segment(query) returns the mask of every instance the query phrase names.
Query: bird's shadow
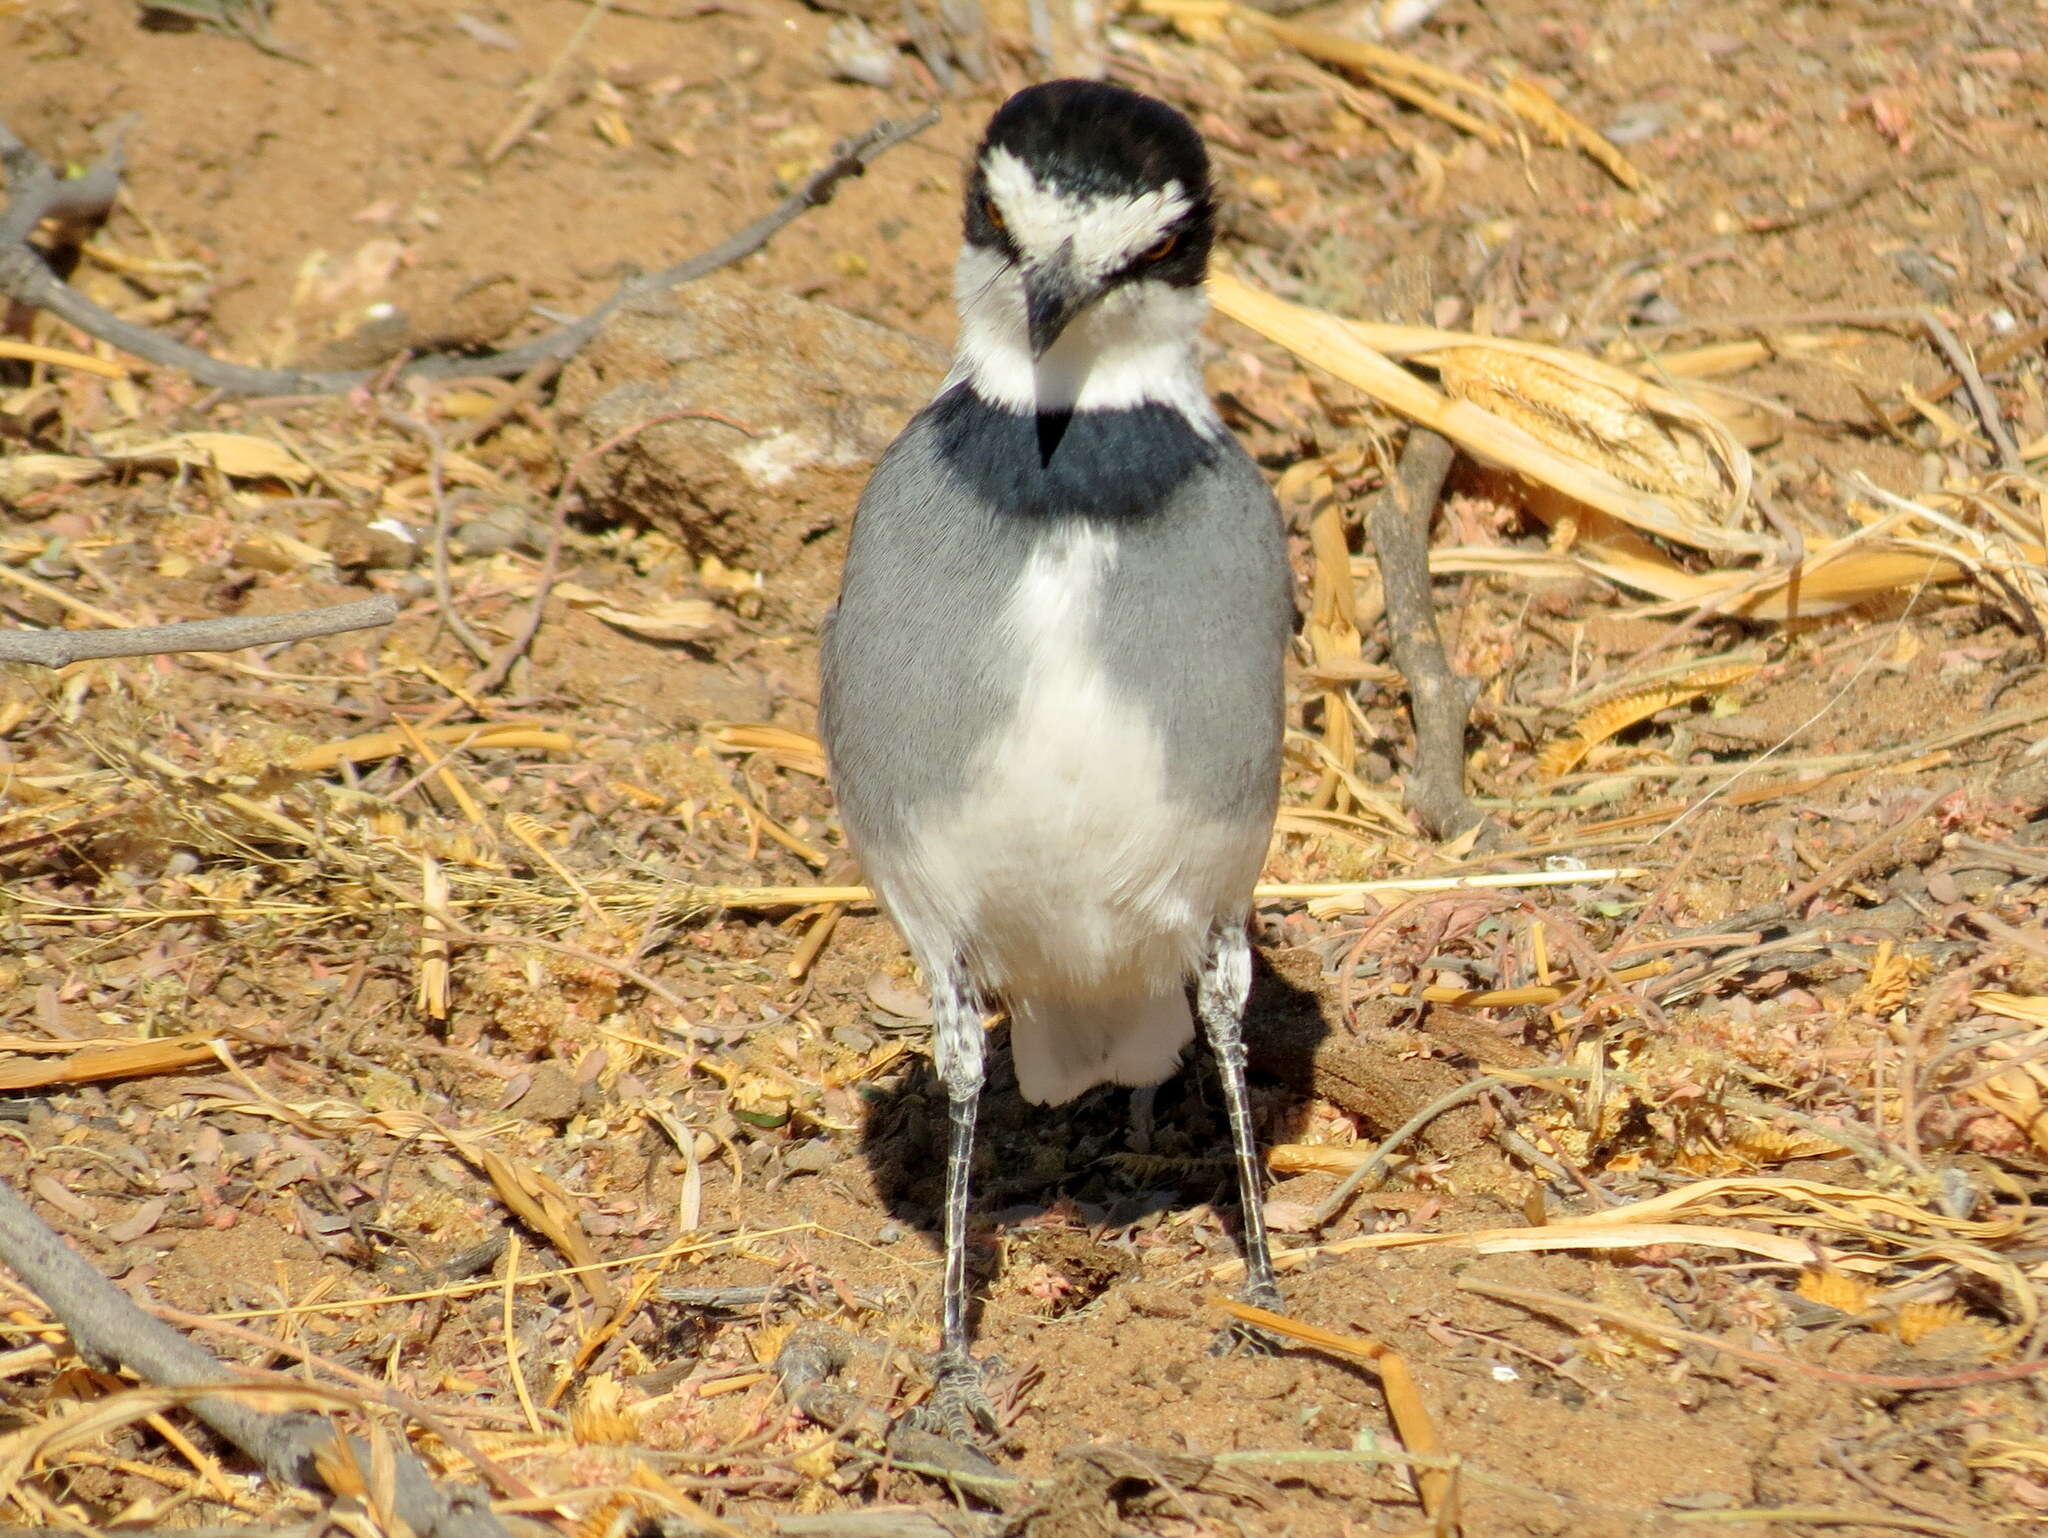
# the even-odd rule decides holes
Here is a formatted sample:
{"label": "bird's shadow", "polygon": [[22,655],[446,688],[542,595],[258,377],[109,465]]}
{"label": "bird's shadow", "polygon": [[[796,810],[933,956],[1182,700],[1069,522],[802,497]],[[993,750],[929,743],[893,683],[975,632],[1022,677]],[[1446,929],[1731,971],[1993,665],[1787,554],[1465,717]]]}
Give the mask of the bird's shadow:
{"label": "bird's shadow", "polygon": [[[1132,1089],[1101,1086],[1062,1106],[1039,1106],[1024,1101],[1017,1089],[1006,1029],[995,1032],[981,1104],[973,1170],[970,1227],[982,1238],[993,1223],[1009,1227],[1070,1199],[1089,1228],[1126,1229],[1157,1213],[1214,1201],[1236,1231],[1238,1196],[1229,1129],[1213,1058],[1199,1032],[1177,1073],[1157,1090],[1149,1141],[1136,1134]],[[928,1057],[920,1055],[900,1077],[862,1092],[867,1103],[860,1144],[878,1195],[893,1219],[938,1234],[945,1178],[948,1124],[946,1096]],[[1251,1073],[1251,1090],[1261,1144],[1296,1140],[1307,1122],[1308,1102],[1289,1086],[1308,1082],[1311,1055],[1329,1027],[1317,995],[1281,975],[1259,957],[1244,1025],[1255,1058],[1271,1071]],[[978,1243],[973,1252],[977,1297],[988,1279],[989,1247]],[[1284,1043],[1286,1061],[1278,1061],[1272,1047]]]}

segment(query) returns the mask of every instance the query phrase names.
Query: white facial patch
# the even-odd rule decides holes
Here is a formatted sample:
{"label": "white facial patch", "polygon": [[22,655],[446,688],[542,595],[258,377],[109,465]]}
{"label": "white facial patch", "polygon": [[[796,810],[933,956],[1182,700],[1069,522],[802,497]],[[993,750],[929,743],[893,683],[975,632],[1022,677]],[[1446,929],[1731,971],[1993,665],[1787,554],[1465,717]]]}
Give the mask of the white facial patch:
{"label": "white facial patch", "polygon": [[1142,279],[1122,284],[1077,317],[1043,358],[1034,356],[1029,341],[1024,290],[1020,270],[996,251],[970,244],[963,246],[955,273],[960,327],[949,385],[967,379],[984,401],[1023,413],[1120,409],[1151,403],[1171,405],[1205,436],[1220,436],[1224,430],[1206,393],[1193,346],[1208,309],[1204,290]]}
{"label": "white facial patch", "polygon": [[988,191],[1001,214],[1005,228],[1028,263],[1047,258],[1069,245],[1073,268],[1084,277],[1099,279],[1119,270],[1144,251],[1158,245],[1193,206],[1188,193],[1177,180],[1138,195],[1077,198],[1041,183],[1025,163],[1006,148],[996,147],[981,162]]}

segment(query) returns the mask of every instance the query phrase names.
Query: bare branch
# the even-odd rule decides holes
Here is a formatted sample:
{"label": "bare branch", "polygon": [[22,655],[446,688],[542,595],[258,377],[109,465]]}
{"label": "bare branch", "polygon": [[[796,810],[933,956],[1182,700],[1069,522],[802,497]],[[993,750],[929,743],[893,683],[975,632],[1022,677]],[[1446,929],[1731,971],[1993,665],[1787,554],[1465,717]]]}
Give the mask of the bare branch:
{"label": "bare branch", "polygon": [[[204,386],[243,395],[338,394],[377,379],[382,370],[322,371],[259,368],[231,363],[113,315],[55,276],[26,239],[35,222],[51,210],[42,185],[67,186],[1,123],[0,160],[9,170],[10,204],[0,215],[0,263],[0,296],[50,313],[88,335],[155,365],[182,369]],[[583,318],[537,339],[485,357],[435,356],[411,362],[398,372],[399,378],[510,377],[575,355],[611,315],[629,302],[686,284],[739,261],[764,247],[780,230],[810,210],[829,202],[843,180],[860,174],[880,156],[928,128],[939,116],[936,108],[904,124],[885,119],[840,146],[833,159],[769,212],[712,248],[666,269],[627,280],[605,301]],[[21,204],[21,187],[32,188],[28,205]]]}
{"label": "bare branch", "polygon": [[[227,1366],[168,1326],[150,1317],[122,1290],[89,1265],[34,1213],[9,1183],[0,1180],[0,1258],[49,1309],[88,1361],[120,1363],[154,1386],[179,1389],[208,1388],[238,1381]],[[341,1452],[341,1435],[326,1417],[311,1412],[267,1413],[226,1395],[193,1399],[192,1413],[256,1461],[273,1479],[314,1489],[327,1488],[318,1467]],[[418,1460],[399,1451],[393,1466],[393,1509],[421,1538],[509,1538],[479,1490],[441,1491]],[[370,1468],[370,1449],[349,1441],[356,1468]]]}
{"label": "bare branch", "polygon": [[238,617],[128,628],[67,631],[0,631],[0,663],[17,662],[59,669],[85,659],[207,651],[227,651],[300,640],[393,624],[399,608],[392,597],[381,595],[349,603],[277,615]]}
{"label": "bare branch", "polygon": [[1465,730],[1476,686],[1456,674],[1449,665],[1434,618],[1428,560],[1428,526],[1456,450],[1440,434],[1413,427],[1396,471],[1371,503],[1366,520],[1385,590],[1387,631],[1394,662],[1409,686],[1416,736],[1416,759],[1404,800],[1438,839],[1453,837],[1480,822],[1481,815],[1464,790]]}
{"label": "bare branch", "polygon": [[89,170],[78,177],[62,178],[4,125],[0,123],[0,168],[7,170],[8,204],[0,214],[0,247],[21,244],[44,219],[84,221],[100,218],[111,208],[118,192],[126,161],[118,128],[112,148]]}

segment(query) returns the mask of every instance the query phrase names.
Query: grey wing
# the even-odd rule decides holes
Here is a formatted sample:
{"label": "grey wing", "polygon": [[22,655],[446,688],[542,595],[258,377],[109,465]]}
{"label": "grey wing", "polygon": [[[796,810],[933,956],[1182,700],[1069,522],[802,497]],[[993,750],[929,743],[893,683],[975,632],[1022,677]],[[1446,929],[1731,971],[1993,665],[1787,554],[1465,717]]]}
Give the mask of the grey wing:
{"label": "grey wing", "polygon": [[[1131,559],[1121,563],[1113,602],[1105,606],[1106,649],[1131,690],[1146,701],[1165,731],[1177,795],[1206,817],[1269,822],[1277,805],[1284,720],[1284,665],[1295,616],[1283,521],[1274,496],[1256,465],[1234,440],[1227,440],[1213,465],[1183,485],[1166,515],[1132,532]],[[1171,547],[1142,551],[1142,540]]]}
{"label": "grey wing", "polygon": [[993,619],[1015,579],[1021,556],[998,539],[984,507],[939,463],[920,419],[886,453],[859,502],[838,601],[829,620],[821,653],[820,725],[843,820],[857,848],[897,837],[916,807],[955,800],[964,792],[966,767],[1013,703],[1016,684]]}

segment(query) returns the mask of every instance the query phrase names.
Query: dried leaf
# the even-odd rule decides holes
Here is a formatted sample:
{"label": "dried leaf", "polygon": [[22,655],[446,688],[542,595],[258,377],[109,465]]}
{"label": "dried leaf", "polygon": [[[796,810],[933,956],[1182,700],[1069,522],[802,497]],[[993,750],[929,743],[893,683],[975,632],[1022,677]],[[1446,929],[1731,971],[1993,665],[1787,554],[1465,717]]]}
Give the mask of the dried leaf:
{"label": "dried leaf", "polygon": [[107,1237],[119,1243],[128,1243],[140,1238],[154,1229],[168,1208],[168,1198],[154,1197],[142,1202],[131,1215],[107,1227],[104,1231]]}
{"label": "dried leaf", "polygon": [[[470,1152],[508,1208],[529,1226],[547,1238],[575,1267],[595,1266],[599,1259],[578,1219],[573,1198],[545,1173],[530,1166],[516,1166],[491,1150],[479,1149]],[[598,1305],[608,1309],[615,1305],[615,1296],[609,1280],[601,1270],[585,1270],[577,1278]]]}
{"label": "dried leaf", "polygon": [[82,483],[103,474],[106,467],[101,460],[61,454],[19,454],[0,460],[0,500],[13,501],[59,486]]}
{"label": "dried leaf", "polygon": [[287,574],[330,567],[334,564],[332,555],[321,547],[281,531],[265,530],[238,541],[231,551],[236,564],[278,574]]}
{"label": "dried leaf", "polygon": [[2048,997],[2016,994],[1999,990],[1978,990],[1970,995],[1971,1003],[1984,1012],[2048,1027]]}
{"label": "dried leaf", "polygon": [[1717,663],[1601,702],[1580,716],[1568,735],[1551,742],[1538,757],[1539,772],[1552,776],[1568,773],[1593,748],[1623,730],[1659,712],[1750,677],[1760,669],[1760,663]]}
{"label": "dried leaf", "polygon": [[1268,1168],[1277,1174],[1288,1175],[1314,1173],[1347,1174],[1369,1158],[1369,1150],[1362,1147],[1337,1145],[1281,1144],[1268,1148],[1266,1157]]}
{"label": "dried leaf", "polygon": [[1276,1198],[1263,1203],[1263,1215],[1270,1231],[1283,1234],[1311,1233],[1321,1226],[1316,1204]]}
{"label": "dried leaf", "polygon": [[218,1062],[213,1038],[195,1035],[144,1041],[113,1047],[90,1047],[50,1061],[0,1063],[0,1092],[61,1084],[83,1084],[177,1072]]}
{"label": "dried leaf", "polygon": [[1580,149],[1630,191],[1645,191],[1647,180],[1609,140],[1563,109],[1540,85],[1524,76],[1512,77],[1500,93],[1508,106],[1560,147]]}
{"label": "dried leaf", "polygon": [[660,603],[647,610],[623,609],[595,591],[570,582],[556,582],[551,592],[573,607],[611,625],[649,639],[667,641],[688,640],[715,631],[723,625],[724,617],[718,606],[706,599],[681,599]]}
{"label": "dried leaf", "polygon": [[270,479],[298,482],[311,478],[309,468],[281,444],[269,439],[243,434],[195,430],[108,454],[108,458],[128,462],[167,461],[196,468],[212,468],[238,479]]}
{"label": "dried leaf", "polygon": [[1817,1133],[1753,1125],[1732,1136],[1711,1141],[1695,1136],[1667,1159],[1670,1167],[1698,1177],[1738,1174],[1803,1159],[1830,1156],[1842,1152],[1842,1145]]}
{"label": "dried leaf", "polygon": [[712,746],[726,751],[763,753],[780,767],[821,778],[826,775],[827,767],[822,747],[814,736],[775,725],[743,723],[711,723],[704,729],[704,736]]}
{"label": "dried leaf", "polygon": [[1971,1086],[1967,1091],[1970,1096],[2012,1122],[2031,1141],[2038,1152],[2048,1156],[2048,1114],[2038,1076],[2025,1071],[2035,1065],[2023,1064]]}

